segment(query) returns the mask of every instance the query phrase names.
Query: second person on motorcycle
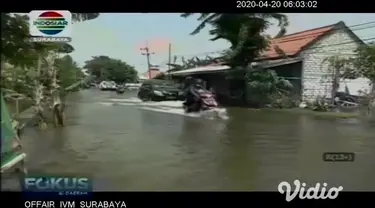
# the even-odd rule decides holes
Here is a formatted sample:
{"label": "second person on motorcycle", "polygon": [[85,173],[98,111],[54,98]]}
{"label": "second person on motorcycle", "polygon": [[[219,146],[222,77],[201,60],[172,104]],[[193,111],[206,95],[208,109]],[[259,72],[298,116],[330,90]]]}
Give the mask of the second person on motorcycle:
{"label": "second person on motorcycle", "polygon": [[201,101],[199,93],[199,89],[200,90],[204,89],[204,81],[200,79],[195,79],[194,81],[190,81],[193,79],[191,77],[187,77],[186,80],[187,86],[185,86],[185,94],[186,100],[184,103],[185,108],[186,106],[187,112],[198,111],[200,110],[201,106]]}

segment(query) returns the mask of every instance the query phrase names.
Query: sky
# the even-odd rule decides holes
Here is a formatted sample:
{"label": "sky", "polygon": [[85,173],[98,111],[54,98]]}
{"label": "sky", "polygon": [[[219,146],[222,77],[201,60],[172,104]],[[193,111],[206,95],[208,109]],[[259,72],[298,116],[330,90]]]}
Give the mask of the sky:
{"label": "sky", "polygon": [[[188,34],[194,30],[199,23],[195,16],[188,18],[182,18],[176,13],[101,13],[97,19],[73,24],[72,34],[72,44],[76,50],[70,55],[83,67],[85,60],[90,60],[92,56],[96,56],[103,55],[122,60],[135,67],[137,71],[142,72],[147,71],[147,66],[146,57],[141,54],[141,48],[148,44],[150,51],[154,53],[151,57],[151,64],[160,66],[162,71],[166,69],[165,65],[168,61],[168,47],[170,42],[172,56],[183,56],[187,59],[196,56],[203,57],[207,55],[214,56],[219,54],[216,52],[228,48],[229,44],[224,40],[211,41],[208,33],[209,27],[203,30],[198,34],[193,36]],[[302,14],[295,13],[291,14],[287,14],[289,21],[288,33],[292,33],[332,24],[342,21],[349,27],[355,25],[368,22],[375,20],[375,14],[351,14],[347,13],[343,14],[335,13],[337,14]],[[374,27],[365,29],[358,29],[353,26],[353,31],[362,39],[375,37],[375,25]],[[266,32],[271,35],[275,35],[278,31],[276,24]]]}

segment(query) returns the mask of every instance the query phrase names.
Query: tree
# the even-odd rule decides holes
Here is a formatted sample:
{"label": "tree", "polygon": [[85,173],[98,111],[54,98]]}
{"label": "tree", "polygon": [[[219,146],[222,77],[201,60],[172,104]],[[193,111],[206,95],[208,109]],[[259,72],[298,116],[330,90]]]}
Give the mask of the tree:
{"label": "tree", "polygon": [[172,67],[172,68],[166,72],[171,72],[178,71],[186,69],[198,67],[205,66],[212,64],[214,64],[218,62],[218,60],[212,57],[208,56],[207,56],[203,58],[194,57],[186,60],[184,57],[181,57],[181,60],[182,64],[176,64],[177,58],[177,56],[175,56],[173,61],[174,62],[168,65]]}
{"label": "tree", "polygon": [[[238,14],[216,13],[202,13],[198,19],[201,22],[195,30],[191,34],[193,35],[198,33],[208,24],[212,26],[212,29],[208,33],[214,37],[210,39],[213,41],[220,39],[228,40],[231,44],[231,52],[227,58],[229,64],[234,67],[240,66],[247,67],[254,59],[258,57],[260,53],[268,47],[268,37],[263,32],[270,27],[273,20],[277,20],[281,31],[274,37],[280,37],[286,33],[286,28],[289,23],[286,15],[275,13],[246,13]],[[181,17],[188,17],[196,13],[183,13]]]}
{"label": "tree", "polygon": [[82,68],[88,69],[88,71],[91,75],[95,76],[98,81],[109,80],[115,81],[116,83],[133,82],[138,79],[137,72],[134,67],[127,64],[127,63],[117,59],[113,59],[107,56],[93,56],[92,59],[85,62],[85,66]]}
{"label": "tree", "polygon": [[359,47],[356,51],[356,56],[351,61],[353,65],[353,70],[357,76],[362,76],[367,78],[371,81],[372,85],[372,94],[375,94],[375,43],[370,43],[370,44]]}
{"label": "tree", "polygon": [[78,22],[90,20],[94,19],[99,17],[100,13],[72,13],[72,18],[73,22]]}
{"label": "tree", "polygon": [[86,61],[84,66],[83,68],[88,70],[89,73],[94,76],[98,79],[100,79],[103,77],[104,80],[107,75],[104,76],[105,71],[103,67],[107,67],[104,65],[111,59],[107,56],[95,56],[90,60]]}
{"label": "tree", "polygon": [[[38,52],[44,52],[50,50],[56,50],[59,52],[71,52],[75,49],[72,46],[66,43],[32,43],[26,40],[30,37],[29,33],[28,16],[8,13],[1,13],[1,28],[2,36],[1,41],[1,45],[2,65],[6,62],[10,63],[15,66],[28,67],[36,65]],[[78,22],[93,19],[98,17],[100,13],[73,13],[72,18],[74,22]]]}
{"label": "tree", "polygon": [[[1,13],[1,30],[2,34],[1,45],[1,66],[3,70],[8,62],[14,67],[18,68],[17,72],[20,72],[20,76],[16,76],[12,73],[13,77],[23,77],[24,81],[21,81],[28,91],[26,94],[31,96],[34,101],[34,107],[40,119],[40,126],[45,126],[45,119],[42,112],[43,110],[42,103],[45,99],[45,92],[49,91],[52,96],[58,89],[56,77],[57,77],[57,70],[55,66],[55,62],[58,53],[68,53],[74,50],[72,46],[66,43],[34,43],[27,41],[30,37],[29,33],[28,16],[8,13]],[[73,21],[76,22],[92,19],[98,17],[100,13],[73,13]],[[15,88],[9,91],[20,90]],[[33,82],[29,83],[30,79]],[[53,98],[54,102],[55,104],[55,98]]]}
{"label": "tree", "polygon": [[332,86],[331,93],[332,103],[334,103],[334,98],[336,93],[339,88],[339,79],[355,79],[360,77],[364,77],[369,79],[372,85],[371,93],[369,92],[371,96],[375,96],[375,43],[369,43],[371,44],[359,46],[353,58],[344,58],[337,56],[332,56],[325,59],[323,63],[328,62],[328,68],[332,81]]}
{"label": "tree", "polygon": [[[268,48],[269,42],[269,37],[263,33],[271,26],[271,22],[275,20],[278,21],[279,32],[275,37],[283,36],[286,32],[286,28],[289,23],[286,15],[277,13],[244,13],[240,14],[214,13],[202,13],[198,19],[201,23],[191,34],[193,35],[198,33],[208,24],[213,27],[208,33],[214,37],[209,40],[214,41],[220,39],[227,40],[231,45],[224,60],[234,69],[229,75],[232,83],[235,83],[243,91],[242,96],[243,102],[247,105],[248,99],[249,78],[250,80],[249,72],[254,70],[250,65],[262,52]],[[195,13],[183,13],[181,17],[189,17]]]}
{"label": "tree", "polygon": [[330,78],[331,82],[331,104],[333,105],[335,102],[335,98],[336,94],[339,89],[340,85],[340,79],[352,79],[357,77],[358,75],[353,74],[352,65],[350,62],[350,59],[337,56],[330,56],[323,60],[322,64],[328,63],[328,77]]}
{"label": "tree", "polygon": [[85,76],[81,70],[78,66],[77,61],[76,63],[70,55],[65,55],[64,57],[56,59],[55,61],[55,65],[58,70],[57,77],[59,81],[62,88],[65,88],[71,85],[84,78],[84,76]]}
{"label": "tree", "polygon": [[354,57],[350,58],[340,58],[336,56],[329,57],[324,61],[328,61],[330,70],[331,72],[336,70],[335,74],[340,78],[349,79],[355,79],[361,77],[367,78],[371,81],[372,85],[372,92],[369,92],[373,94],[375,93],[375,78],[375,43],[369,43],[371,44],[359,46],[355,53]]}

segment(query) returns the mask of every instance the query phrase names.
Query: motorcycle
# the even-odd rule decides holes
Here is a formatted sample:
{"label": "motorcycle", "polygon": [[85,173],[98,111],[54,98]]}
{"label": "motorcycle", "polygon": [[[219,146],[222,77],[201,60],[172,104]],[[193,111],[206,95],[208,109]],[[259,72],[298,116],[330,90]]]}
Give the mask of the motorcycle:
{"label": "motorcycle", "polygon": [[189,105],[185,102],[183,104],[184,109],[186,113],[197,112],[201,112],[205,116],[214,117],[218,117],[223,119],[227,119],[228,118],[226,110],[223,108],[219,108],[215,96],[210,91],[204,90],[199,90],[198,92],[199,96],[198,100]]}
{"label": "motorcycle", "polygon": [[117,94],[122,94],[126,91],[122,88],[117,88],[116,91]]}

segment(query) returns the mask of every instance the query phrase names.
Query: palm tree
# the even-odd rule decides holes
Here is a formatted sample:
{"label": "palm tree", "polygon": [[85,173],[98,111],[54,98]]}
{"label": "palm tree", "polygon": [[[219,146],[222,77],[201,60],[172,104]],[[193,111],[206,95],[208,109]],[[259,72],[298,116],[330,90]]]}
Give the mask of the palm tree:
{"label": "palm tree", "polygon": [[78,22],[90,20],[94,19],[98,17],[99,17],[100,13],[72,13],[72,18],[73,22]]}
{"label": "palm tree", "polygon": [[[189,34],[193,35],[197,34],[207,25],[205,24],[211,23],[221,17],[222,14],[220,13],[200,13],[200,17],[196,20],[201,21],[201,22],[194,31]],[[197,13],[184,13],[180,16],[186,18],[191,16]]]}
{"label": "palm tree", "polygon": [[[276,20],[280,29],[278,33],[275,37],[283,36],[286,32],[286,28],[289,23],[286,15],[275,13],[246,13],[238,14],[216,13],[201,13],[197,20],[201,22],[191,34],[192,35],[198,34],[208,24],[213,28],[208,32],[213,36],[210,40],[214,41],[220,39],[225,39],[231,43],[231,52],[229,55],[230,64],[234,66],[246,66],[264,50],[268,47],[268,37],[262,33],[271,26],[272,21]],[[187,18],[196,13],[182,13],[181,17]]]}
{"label": "palm tree", "polygon": [[[214,41],[220,39],[227,40],[231,44],[230,48],[226,52],[226,62],[233,68],[240,67],[240,70],[234,70],[230,76],[235,79],[238,84],[239,82],[242,89],[242,97],[245,104],[248,100],[247,96],[248,94],[248,79],[251,68],[248,68],[249,64],[265,50],[267,49],[268,45],[269,37],[263,33],[272,25],[272,21],[277,20],[280,30],[275,37],[283,36],[286,32],[286,28],[288,25],[288,21],[287,16],[277,13],[244,13],[240,14],[214,13],[201,13],[197,20],[201,22],[197,27],[190,35],[194,35],[200,32],[208,24],[213,28],[209,30],[209,34],[214,37],[209,40]],[[181,17],[187,18],[196,13],[182,13]]]}

